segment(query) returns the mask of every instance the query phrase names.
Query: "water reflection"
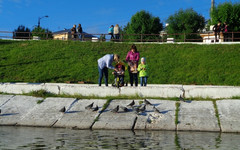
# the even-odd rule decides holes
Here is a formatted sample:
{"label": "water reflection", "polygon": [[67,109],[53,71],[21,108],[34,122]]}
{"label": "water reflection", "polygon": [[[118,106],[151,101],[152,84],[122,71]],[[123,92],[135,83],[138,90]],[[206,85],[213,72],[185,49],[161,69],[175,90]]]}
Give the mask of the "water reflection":
{"label": "water reflection", "polygon": [[178,150],[185,149],[238,149],[240,146],[240,134],[227,134],[211,132],[184,132],[162,131],[137,131],[133,132],[128,130],[96,130],[92,131],[88,130],[75,130],[55,128],[43,128],[21,127],[6,127],[0,126],[0,149],[33,149],[37,150],[44,149],[120,149],[118,150],[127,149],[180,149]]}

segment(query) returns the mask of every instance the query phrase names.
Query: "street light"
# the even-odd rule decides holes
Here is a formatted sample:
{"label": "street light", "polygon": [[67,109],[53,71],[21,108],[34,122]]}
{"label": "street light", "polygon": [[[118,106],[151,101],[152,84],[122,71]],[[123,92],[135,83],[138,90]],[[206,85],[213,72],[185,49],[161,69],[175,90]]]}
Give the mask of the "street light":
{"label": "street light", "polygon": [[47,15],[46,16],[40,17],[38,19],[38,29],[40,26],[40,21],[41,19],[46,17],[46,18],[50,17]]}

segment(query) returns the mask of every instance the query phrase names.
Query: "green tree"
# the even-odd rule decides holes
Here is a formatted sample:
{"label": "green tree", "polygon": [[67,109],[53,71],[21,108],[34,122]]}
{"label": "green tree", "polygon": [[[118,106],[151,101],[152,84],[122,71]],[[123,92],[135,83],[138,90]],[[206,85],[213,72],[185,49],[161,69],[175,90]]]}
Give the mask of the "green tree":
{"label": "green tree", "polygon": [[46,39],[54,37],[52,36],[52,32],[47,29],[46,29],[39,27],[35,27],[32,31],[32,35],[35,36],[37,36],[41,38],[42,39]]}
{"label": "green tree", "polygon": [[23,25],[19,25],[17,29],[14,30],[13,34],[13,38],[16,39],[29,39],[31,36],[31,30]]}
{"label": "green tree", "polygon": [[[166,29],[169,34],[184,33],[186,33],[186,39],[194,39],[199,38],[199,36],[195,34],[188,34],[191,33],[197,33],[205,27],[205,18],[196,12],[191,8],[189,9],[183,10],[181,9],[173,15],[169,16],[168,20],[167,18],[167,23],[169,24]],[[183,39],[184,37],[184,35],[173,35],[172,37]]]}
{"label": "green tree", "polygon": [[[143,10],[139,12],[138,12],[134,15],[131,17],[131,21],[125,26],[123,30],[125,34],[159,34],[159,33],[163,28],[162,24],[159,17],[155,17],[150,14],[150,13]],[[157,37],[155,36],[145,36],[141,37],[140,35],[127,35],[129,36],[124,36],[124,39],[152,39]]]}
{"label": "green tree", "polygon": [[226,2],[218,5],[217,7],[213,8],[213,11],[211,13],[211,17],[212,19],[209,24],[212,25],[217,24],[219,20],[220,21],[223,23],[226,22],[228,25],[228,30],[231,31],[236,32],[240,30],[240,3],[236,3],[234,4],[231,2]]}

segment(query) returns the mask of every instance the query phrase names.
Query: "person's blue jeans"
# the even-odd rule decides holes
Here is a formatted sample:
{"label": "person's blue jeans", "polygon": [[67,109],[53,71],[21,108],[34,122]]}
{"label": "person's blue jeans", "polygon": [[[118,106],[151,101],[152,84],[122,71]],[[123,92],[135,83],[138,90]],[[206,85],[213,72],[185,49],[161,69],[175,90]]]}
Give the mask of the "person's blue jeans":
{"label": "person's blue jeans", "polygon": [[109,68],[105,67],[102,69],[99,68],[99,66],[98,66],[99,76],[98,83],[100,87],[101,85],[101,84],[103,76],[104,75],[105,79],[104,77],[105,82],[105,85],[108,86],[108,69]]}
{"label": "person's blue jeans", "polygon": [[140,77],[140,83],[142,87],[143,85],[146,86],[147,84],[147,77]]}

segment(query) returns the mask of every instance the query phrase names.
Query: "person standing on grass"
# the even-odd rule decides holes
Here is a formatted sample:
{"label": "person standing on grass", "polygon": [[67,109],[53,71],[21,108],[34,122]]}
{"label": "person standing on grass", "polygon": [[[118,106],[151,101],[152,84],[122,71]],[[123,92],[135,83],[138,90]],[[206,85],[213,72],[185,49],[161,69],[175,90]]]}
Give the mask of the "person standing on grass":
{"label": "person standing on grass", "polygon": [[119,40],[120,34],[120,29],[118,24],[117,23],[114,27],[114,33],[115,39]]}
{"label": "person standing on grass", "polygon": [[111,25],[108,30],[108,34],[111,35],[111,40],[114,39],[113,32],[114,27],[115,26]]}
{"label": "person standing on grass", "polygon": [[143,85],[146,86],[147,84],[148,72],[147,74],[148,70],[148,65],[146,64],[146,60],[143,56],[141,59],[141,63],[138,67],[139,75],[140,79],[140,83],[142,87]]}
{"label": "person standing on grass", "polygon": [[[221,28],[221,23],[219,20],[218,24],[214,25],[213,29],[215,36],[215,40],[216,42],[220,40],[220,33],[222,29]],[[218,35],[218,39],[217,37]]]}
{"label": "person standing on grass", "polygon": [[102,80],[103,76],[104,73],[105,78],[104,78],[105,80],[105,86],[108,86],[108,68],[110,69],[114,69],[116,71],[118,70],[114,68],[116,67],[113,67],[112,65],[113,61],[118,62],[119,60],[119,55],[115,54],[106,54],[106,55],[99,59],[98,60],[98,66],[99,76],[98,83],[100,87],[101,85]]}
{"label": "person standing on grass", "polygon": [[139,58],[140,56],[139,51],[138,53],[137,48],[134,44],[131,47],[131,49],[128,53],[125,60],[128,62],[128,70],[130,79],[130,83],[132,87],[133,85],[134,80],[135,82],[135,86],[138,86],[138,73],[137,71]]}
{"label": "person standing on grass", "polygon": [[76,26],[75,23],[71,29],[71,31],[72,39],[76,39],[77,35],[76,34]]}
{"label": "person standing on grass", "polygon": [[80,40],[82,40],[82,32],[83,32],[81,24],[78,24],[77,30],[78,34]]}

